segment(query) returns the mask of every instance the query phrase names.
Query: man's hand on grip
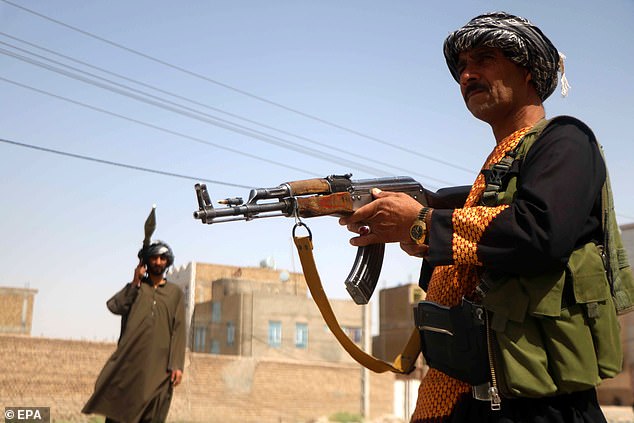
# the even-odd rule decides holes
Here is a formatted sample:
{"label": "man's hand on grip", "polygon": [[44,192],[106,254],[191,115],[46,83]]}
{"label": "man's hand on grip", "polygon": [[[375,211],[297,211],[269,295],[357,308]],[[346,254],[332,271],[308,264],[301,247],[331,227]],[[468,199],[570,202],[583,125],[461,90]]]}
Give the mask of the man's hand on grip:
{"label": "man's hand on grip", "polygon": [[339,219],[340,225],[346,225],[349,231],[362,235],[351,238],[350,243],[355,246],[364,246],[377,243],[410,242],[409,230],[422,207],[420,203],[405,193],[389,192],[374,188],[372,193],[375,200],[360,208],[351,215]]}

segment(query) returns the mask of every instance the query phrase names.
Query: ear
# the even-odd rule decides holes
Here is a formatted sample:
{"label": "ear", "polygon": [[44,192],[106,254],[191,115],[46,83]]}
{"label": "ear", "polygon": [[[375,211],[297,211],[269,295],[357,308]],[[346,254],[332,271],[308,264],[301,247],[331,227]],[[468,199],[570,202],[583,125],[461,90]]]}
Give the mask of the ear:
{"label": "ear", "polygon": [[531,87],[535,92],[537,91],[537,87],[536,87],[533,79],[532,74],[528,69],[525,69],[525,83],[527,87]]}
{"label": "ear", "polygon": [[525,80],[527,83],[532,81],[532,74],[527,68],[526,71]]}

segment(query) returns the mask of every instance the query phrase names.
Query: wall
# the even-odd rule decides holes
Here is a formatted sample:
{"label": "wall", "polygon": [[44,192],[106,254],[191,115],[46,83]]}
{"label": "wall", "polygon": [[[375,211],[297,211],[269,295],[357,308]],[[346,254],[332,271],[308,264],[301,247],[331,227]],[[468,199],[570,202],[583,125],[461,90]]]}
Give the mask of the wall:
{"label": "wall", "polygon": [[[187,360],[184,382],[176,391],[168,422],[242,423],[302,423],[338,412],[361,413],[361,370],[357,364],[332,364],[315,362],[241,358],[237,357],[190,353]],[[50,406],[53,421],[88,421],[88,417],[81,415],[80,410],[92,392],[97,375],[114,349],[115,344],[25,337],[5,335],[0,337],[0,406]],[[394,376],[390,374],[371,374],[371,418],[392,413]]]}

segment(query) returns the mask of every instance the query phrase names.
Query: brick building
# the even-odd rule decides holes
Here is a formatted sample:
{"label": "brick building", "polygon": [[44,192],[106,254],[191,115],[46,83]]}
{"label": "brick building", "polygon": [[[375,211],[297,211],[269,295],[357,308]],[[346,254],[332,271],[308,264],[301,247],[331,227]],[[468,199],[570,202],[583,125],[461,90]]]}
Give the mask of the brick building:
{"label": "brick building", "polygon": [[0,308],[0,334],[10,334],[31,335],[34,300],[37,290],[25,288],[5,287],[0,287],[0,304],[3,304]]}
{"label": "brick building", "polygon": [[[353,362],[329,331],[312,299],[308,297],[306,284],[302,274],[276,270],[270,266],[256,267],[239,267],[192,262],[169,273],[168,279],[182,287],[188,302],[186,309],[190,322],[189,335],[191,351],[215,354],[331,362]],[[331,300],[331,305],[342,327],[359,346],[362,340],[362,309],[350,300]]]}

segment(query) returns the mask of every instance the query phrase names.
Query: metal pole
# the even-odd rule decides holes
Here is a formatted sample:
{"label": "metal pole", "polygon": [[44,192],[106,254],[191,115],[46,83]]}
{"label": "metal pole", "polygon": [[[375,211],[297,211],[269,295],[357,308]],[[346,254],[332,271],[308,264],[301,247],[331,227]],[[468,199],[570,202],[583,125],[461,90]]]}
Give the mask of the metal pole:
{"label": "metal pole", "polygon": [[[369,419],[370,415],[370,371],[366,367],[362,367],[362,372],[361,376],[362,382],[362,415],[365,419]],[[369,301],[368,303],[362,306],[363,330],[363,350],[368,353],[371,353],[371,306]]]}

